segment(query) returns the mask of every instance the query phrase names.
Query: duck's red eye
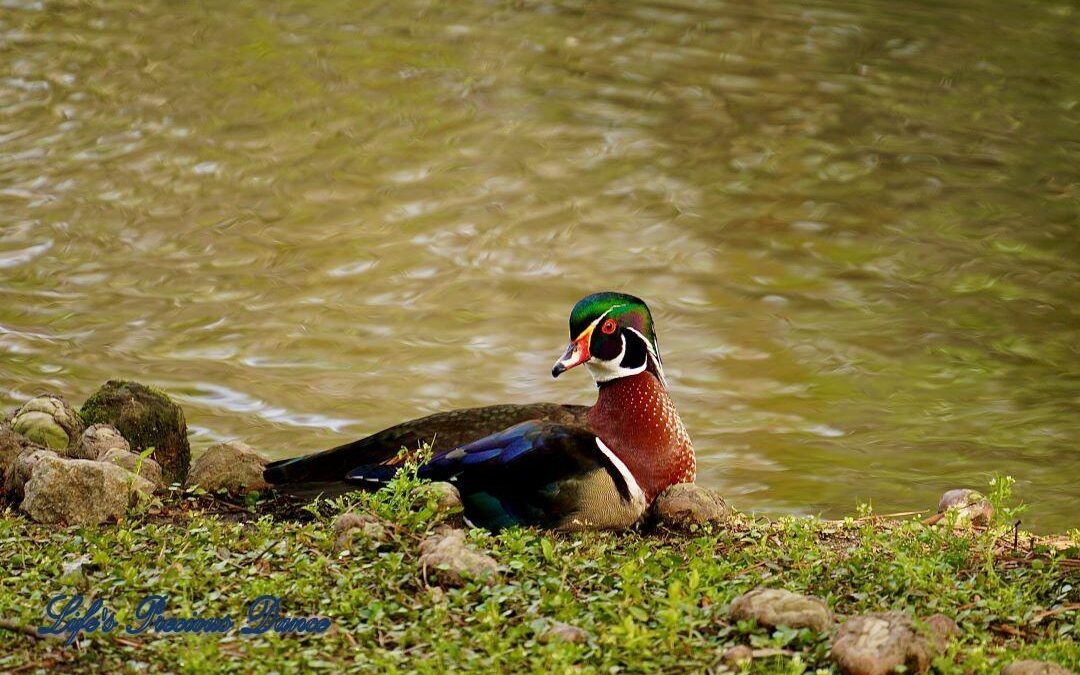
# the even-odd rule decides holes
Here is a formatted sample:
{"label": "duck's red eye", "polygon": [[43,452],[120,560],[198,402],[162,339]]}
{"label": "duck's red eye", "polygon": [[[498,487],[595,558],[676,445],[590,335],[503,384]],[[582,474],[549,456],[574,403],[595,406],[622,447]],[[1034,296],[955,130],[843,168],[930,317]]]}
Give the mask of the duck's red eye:
{"label": "duck's red eye", "polygon": [[610,335],[615,332],[617,325],[614,320],[609,318],[604,321],[601,327],[602,333]]}

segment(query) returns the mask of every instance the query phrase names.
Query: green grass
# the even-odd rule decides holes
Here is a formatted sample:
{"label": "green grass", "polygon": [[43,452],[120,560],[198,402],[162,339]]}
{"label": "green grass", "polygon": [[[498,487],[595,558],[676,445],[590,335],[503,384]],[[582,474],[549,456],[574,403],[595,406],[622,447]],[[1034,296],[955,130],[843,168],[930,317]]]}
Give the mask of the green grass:
{"label": "green grass", "polygon": [[[37,525],[10,510],[0,516],[0,616],[11,626],[32,627],[44,622],[43,606],[52,595],[79,592],[103,599],[125,626],[140,598],[152,593],[169,595],[169,614],[182,617],[230,615],[240,623],[249,600],[261,594],[279,595],[288,616],[330,616],[334,625],[327,634],[306,636],[162,635],[84,634],[73,646],[0,628],[0,671],[82,670],[200,672],[220,670],[242,673],[348,669],[370,672],[697,672],[718,667],[724,649],[738,644],[782,649],[783,653],[753,662],[751,672],[836,672],[828,657],[829,637],[805,631],[770,630],[728,620],[726,607],[736,595],[762,584],[819,595],[840,615],[894,609],[925,616],[939,611],[957,620],[964,634],[933,666],[942,673],[994,672],[1018,657],[1046,659],[1073,667],[1080,661],[1078,613],[1064,609],[1077,601],[1080,575],[1075,538],[1037,539],[1020,532],[1017,549],[1006,526],[958,538],[914,521],[888,521],[870,516],[835,522],[789,517],[775,522],[744,517],[724,529],[687,536],[664,532],[561,534],[528,530],[469,534],[472,545],[493,555],[504,568],[498,583],[447,590],[428,587],[418,571],[418,541],[442,519],[430,493],[405,476],[387,491],[321,504],[306,511],[307,520],[260,515],[268,504],[228,505],[202,494],[179,493],[115,526],[67,529]],[[334,553],[332,526],[335,516],[350,505],[378,513],[396,523],[385,546]],[[551,619],[571,623],[590,632],[588,642],[540,644],[537,630]],[[83,574],[63,574],[63,563],[89,555]]]}

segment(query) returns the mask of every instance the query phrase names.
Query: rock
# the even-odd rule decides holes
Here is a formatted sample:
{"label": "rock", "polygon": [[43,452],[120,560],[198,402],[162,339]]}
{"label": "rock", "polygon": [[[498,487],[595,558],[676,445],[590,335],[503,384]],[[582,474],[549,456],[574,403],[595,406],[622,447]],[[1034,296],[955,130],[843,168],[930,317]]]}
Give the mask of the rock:
{"label": "rock", "polygon": [[138,454],[150,447],[154,448],[152,458],[162,467],[163,479],[168,483],[183,483],[186,478],[190,462],[190,447],[188,442],[186,421],[182,409],[163,392],[134,382],[110,380],[86,400],[79,413],[87,424],[111,423],[131,445],[131,450]]}
{"label": "rock", "polygon": [[84,423],[76,411],[60,397],[51,395],[42,395],[30,400],[15,412],[11,420],[11,427],[15,432],[24,436],[31,441],[52,449],[63,449],[75,443],[84,429]]}
{"label": "rock", "polygon": [[796,629],[807,628],[820,632],[824,631],[832,624],[832,616],[826,604],[820,599],[794,593],[784,590],[759,587],[740,596],[733,601],[730,610],[731,617],[736,620],[755,619],[758,624],[772,628],[783,626]]}
{"label": "rock", "polygon": [[750,647],[743,645],[737,645],[726,650],[721,658],[725,664],[732,668],[738,669],[742,668],[753,660],[753,651]]}
{"label": "rock", "polygon": [[463,506],[459,491],[455,486],[447,482],[433,482],[428,484],[428,488],[438,495],[437,500],[437,506],[440,511],[448,513],[461,511]]}
{"label": "rock", "polygon": [[1021,660],[1009,664],[1002,669],[1001,675],[1072,675],[1072,671],[1062,666],[1053,663],[1034,660]]}
{"label": "rock", "polygon": [[743,645],[737,645],[726,650],[721,657],[721,662],[725,667],[718,669],[720,673],[731,670],[745,671],[755,659],[767,659],[777,657],[791,658],[796,652],[783,648],[759,648],[753,649]]}
{"label": "rock", "polygon": [[367,545],[376,547],[384,543],[390,538],[385,523],[373,515],[348,512],[340,515],[334,523],[334,550],[339,551],[351,549],[357,537],[361,537]]}
{"label": "rock", "polygon": [[263,478],[263,472],[268,460],[252,447],[240,441],[231,441],[212,445],[192,463],[188,481],[188,485],[197,485],[210,492],[224,489],[229,492],[243,492],[266,489],[268,485]]}
{"label": "rock", "polygon": [[80,459],[63,459],[54,455],[40,458],[34,466],[30,479],[25,486],[25,495],[21,508],[37,522],[87,526],[121,518],[132,503],[137,503],[141,495],[150,495],[154,486],[141,477],[134,475],[114,464]]}
{"label": "rock", "polygon": [[22,501],[24,496],[24,486],[29,480],[36,465],[43,457],[58,457],[57,452],[34,445],[30,445],[21,453],[11,465],[9,470],[5,476],[4,489],[5,496],[13,502],[17,503]]}
{"label": "rock", "polygon": [[[14,431],[9,424],[4,423],[0,425],[0,495],[7,492],[6,485],[8,477],[14,469],[17,460],[28,448],[37,449],[44,449]],[[21,485],[29,478],[28,474],[19,486],[21,492]]]}
{"label": "rock", "polygon": [[983,527],[989,525],[994,513],[993,507],[985,497],[977,491],[969,489],[953,489],[944,493],[939,501],[936,514],[926,519],[924,523],[931,525],[935,524],[946,518],[949,512],[956,512],[956,524],[965,526],[972,525]]}
{"label": "rock", "polygon": [[732,511],[721,496],[715,491],[690,482],[670,486],[657,496],[652,507],[654,515],[660,523],[677,529],[688,530],[705,525],[723,523],[730,520]]}
{"label": "rock", "polygon": [[466,545],[464,531],[453,529],[434,534],[420,543],[420,567],[425,576],[440,586],[462,587],[471,581],[478,580],[489,584],[493,583],[498,573],[498,566],[495,560],[489,556],[478,552]]}
{"label": "rock", "polygon": [[927,670],[933,657],[940,652],[941,644],[938,640],[921,634],[910,617],[900,612],[885,612],[852,617],[842,625],[834,638],[831,655],[845,675],[886,675],[894,672],[897,667],[904,666],[907,672],[923,672]]}
{"label": "rock", "polygon": [[365,521],[364,517],[354,512],[346,512],[339,515],[335,521],[333,527],[335,538],[351,529],[360,528],[364,525]]}
{"label": "rock", "polygon": [[136,474],[153,484],[156,489],[165,487],[161,467],[150,457],[144,457],[118,447],[107,449],[98,461],[109,462],[117,465],[132,473]]}
{"label": "rock", "polygon": [[588,632],[578,626],[556,621],[543,622],[543,625],[539,626],[537,632],[537,639],[540,643],[545,644],[556,642],[578,643],[587,641],[590,637]]}
{"label": "rock", "polygon": [[939,649],[943,651],[947,643],[961,635],[961,630],[954,620],[942,614],[938,613],[926,618],[924,621]]}
{"label": "rock", "polygon": [[120,449],[127,453],[131,451],[130,445],[114,426],[107,424],[93,424],[84,431],[76,443],[66,450],[63,455],[70,458],[80,459],[99,460],[109,449]]}

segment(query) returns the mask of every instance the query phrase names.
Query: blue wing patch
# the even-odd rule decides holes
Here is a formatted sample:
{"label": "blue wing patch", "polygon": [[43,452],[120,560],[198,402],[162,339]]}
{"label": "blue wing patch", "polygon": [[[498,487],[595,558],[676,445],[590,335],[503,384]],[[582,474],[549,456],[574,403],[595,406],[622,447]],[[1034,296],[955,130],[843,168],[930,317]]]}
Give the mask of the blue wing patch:
{"label": "blue wing patch", "polygon": [[453,475],[473,466],[510,463],[524,454],[536,449],[546,440],[542,425],[536,422],[525,422],[451,450],[435,457],[420,468],[419,476],[435,480],[447,480]]}

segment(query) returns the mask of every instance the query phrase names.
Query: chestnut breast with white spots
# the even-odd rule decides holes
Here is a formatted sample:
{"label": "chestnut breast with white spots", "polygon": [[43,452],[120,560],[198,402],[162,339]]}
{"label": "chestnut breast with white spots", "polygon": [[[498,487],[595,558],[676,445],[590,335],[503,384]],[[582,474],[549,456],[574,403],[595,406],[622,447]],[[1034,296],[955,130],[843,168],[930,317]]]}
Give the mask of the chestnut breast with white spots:
{"label": "chestnut breast with white spots", "polygon": [[588,412],[590,426],[604,442],[626,465],[644,492],[649,503],[667,487],[673,484],[694,481],[696,474],[696,460],[691,440],[665,388],[654,375],[647,371],[604,384],[600,389],[597,402]]}

